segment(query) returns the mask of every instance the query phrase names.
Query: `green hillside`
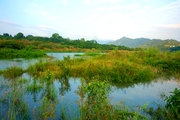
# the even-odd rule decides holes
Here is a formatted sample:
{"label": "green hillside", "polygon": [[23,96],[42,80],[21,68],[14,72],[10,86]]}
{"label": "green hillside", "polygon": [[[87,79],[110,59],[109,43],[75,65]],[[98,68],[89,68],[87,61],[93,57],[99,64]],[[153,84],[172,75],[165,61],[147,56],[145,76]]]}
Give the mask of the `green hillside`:
{"label": "green hillside", "polygon": [[156,39],[152,39],[154,40],[151,40],[137,47],[147,48],[150,47],[154,48],[158,48],[163,51],[167,50],[171,50],[169,49],[180,46],[180,42],[177,41],[172,39],[164,40]]}
{"label": "green hillside", "polygon": [[138,38],[134,39],[126,37],[122,37],[122,38],[112,42],[109,42],[109,44],[115,45],[124,46],[132,48],[134,48],[147,42],[151,40],[147,38]]}

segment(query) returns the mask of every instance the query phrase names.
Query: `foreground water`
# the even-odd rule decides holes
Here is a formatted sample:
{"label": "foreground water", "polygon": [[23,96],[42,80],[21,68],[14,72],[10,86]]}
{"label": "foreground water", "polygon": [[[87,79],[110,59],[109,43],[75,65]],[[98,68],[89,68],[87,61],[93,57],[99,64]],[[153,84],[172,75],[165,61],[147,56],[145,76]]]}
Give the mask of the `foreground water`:
{"label": "foreground water", "polygon": [[[28,79],[29,81],[24,83],[22,87],[24,93],[23,95],[25,104],[27,105],[28,113],[31,116],[33,116],[33,109],[40,107],[40,103],[44,97],[45,96],[49,94],[52,94],[52,89],[53,91],[54,98],[52,100],[58,100],[58,104],[57,104],[55,109],[57,118],[61,119],[61,115],[62,111],[66,113],[69,117],[69,119],[80,116],[79,115],[77,111],[78,111],[78,104],[75,102],[80,99],[78,95],[75,92],[81,84],[81,82],[80,78],[67,78],[56,80],[50,84],[37,82],[34,78],[25,73],[22,77]],[[162,98],[163,94],[168,96],[170,91],[172,91],[176,88],[179,88],[179,84],[177,80],[174,78],[164,79],[166,78],[160,78],[150,82],[135,84],[129,84],[111,85],[111,90],[108,97],[111,103],[114,104],[120,104],[120,101],[125,101],[125,104],[133,107],[142,105],[148,103],[148,107],[151,107],[156,108],[158,103],[159,104],[164,105]],[[0,68],[3,69],[7,68],[9,66],[14,65],[18,65],[24,68],[25,68],[29,65],[27,64],[32,64],[36,63],[40,59],[36,59],[28,60],[31,62],[27,63],[26,64],[27,61],[22,59],[22,61],[17,61],[17,59],[15,59],[15,61],[16,62],[12,64],[7,64],[10,63],[14,60],[7,60],[0,61]],[[4,94],[8,91],[9,87],[8,84],[8,80],[1,76],[0,79],[0,98],[3,98]],[[0,105],[0,119],[5,117],[9,107],[10,102],[1,102]],[[49,53],[49,55],[56,56],[58,60],[59,59],[63,59],[63,56],[71,55],[72,58],[76,53]],[[41,84],[41,86],[38,90],[34,88]],[[32,89],[28,89],[28,86],[33,86]],[[20,64],[14,64],[18,63]],[[13,86],[16,87],[18,86]]]}

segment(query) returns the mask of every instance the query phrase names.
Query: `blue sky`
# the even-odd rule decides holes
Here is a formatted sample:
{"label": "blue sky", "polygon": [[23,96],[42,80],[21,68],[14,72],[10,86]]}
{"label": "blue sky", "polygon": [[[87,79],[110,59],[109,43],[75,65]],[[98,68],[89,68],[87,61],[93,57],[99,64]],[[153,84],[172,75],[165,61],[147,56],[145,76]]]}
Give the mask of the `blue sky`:
{"label": "blue sky", "polygon": [[5,33],[9,33],[13,35],[21,32],[26,35],[30,34],[40,36],[51,36],[54,32],[58,33],[62,36],[68,38],[74,39],[81,38],[91,39],[106,40],[115,40],[120,38],[124,36],[135,38],[142,37],[152,38],[169,39],[169,38],[176,39],[180,41],[180,0],[0,0],[0,34]]}

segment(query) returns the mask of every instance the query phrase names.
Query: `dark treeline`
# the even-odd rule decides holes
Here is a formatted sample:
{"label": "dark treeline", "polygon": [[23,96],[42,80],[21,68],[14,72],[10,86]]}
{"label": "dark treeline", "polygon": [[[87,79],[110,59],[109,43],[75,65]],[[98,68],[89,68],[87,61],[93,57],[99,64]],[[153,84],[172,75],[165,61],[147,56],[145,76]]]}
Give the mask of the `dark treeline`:
{"label": "dark treeline", "polygon": [[96,42],[98,41],[94,40],[87,40],[87,41],[83,38],[75,40],[71,40],[68,38],[64,38],[57,33],[52,34],[52,36],[50,37],[43,37],[30,35],[24,36],[23,33],[17,33],[17,34],[13,36],[7,33],[2,34],[4,35],[0,35],[0,40],[21,40],[36,41],[48,42],[59,43],[62,45],[65,45],[67,47],[73,46],[75,48],[90,49],[107,50],[111,50],[115,49],[120,50],[134,50],[134,49],[123,46],[110,45],[100,44]]}

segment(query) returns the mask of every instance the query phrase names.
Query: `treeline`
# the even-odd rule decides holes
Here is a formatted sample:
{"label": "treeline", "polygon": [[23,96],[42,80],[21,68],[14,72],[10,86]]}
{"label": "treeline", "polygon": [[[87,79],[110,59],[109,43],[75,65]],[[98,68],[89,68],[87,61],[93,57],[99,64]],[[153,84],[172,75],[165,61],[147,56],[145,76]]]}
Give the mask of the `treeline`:
{"label": "treeline", "polygon": [[30,35],[24,36],[24,34],[22,33],[17,33],[17,34],[13,36],[7,33],[2,34],[4,35],[0,35],[0,40],[20,40],[37,41],[48,42],[59,43],[64,46],[68,47],[73,46],[74,48],[89,49],[106,50],[115,50],[113,49],[122,50],[134,50],[134,49],[123,46],[110,45],[100,44],[96,42],[98,41],[94,40],[87,40],[87,41],[83,38],[75,40],[71,40],[68,38],[64,38],[57,33],[52,34],[52,36],[50,37],[43,37]]}

